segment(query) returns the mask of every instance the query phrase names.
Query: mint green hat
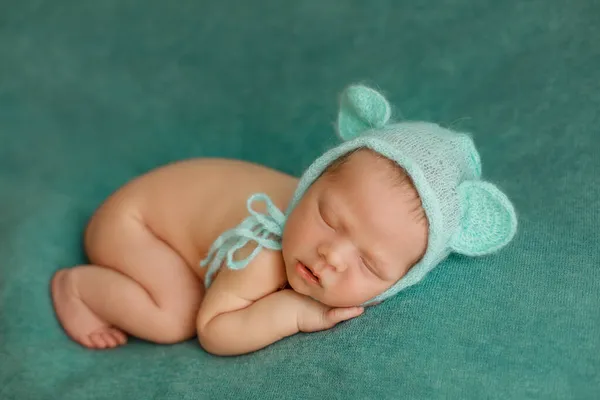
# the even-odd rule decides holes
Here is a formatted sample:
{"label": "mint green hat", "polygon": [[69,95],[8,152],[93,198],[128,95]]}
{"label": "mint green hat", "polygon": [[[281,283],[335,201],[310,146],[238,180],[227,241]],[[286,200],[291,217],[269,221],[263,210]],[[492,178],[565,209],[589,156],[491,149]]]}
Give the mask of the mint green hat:
{"label": "mint green hat", "polygon": [[516,233],[517,221],[513,206],[506,196],[494,184],[481,180],[481,161],[470,135],[452,131],[433,123],[423,122],[406,122],[390,123],[391,109],[387,100],[379,92],[364,86],[349,86],[342,95],[337,127],[339,135],[344,143],[328,151],[311,164],[302,176],[286,215],[291,213],[309,187],[331,163],[348,152],[361,148],[368,148],[395,162],[405,170],[412,180],[420,196],[429,225],[428,246],[423,257],[406,275],[385,292],[368,302],[373,303],[381,301],[420,281],[452,252],[468,256],[480,256],[495,252],[510,242]]}
{"label": "mint green hat", "polygon": [[[306,191],[331,163],[348,152],[361,148],[368,148],[395,162],[405,170],[412,180],[420,196],[429,225],[428,245],[424,256],[409,272],[385,292],[368,301],[365,305],[379,302],[420,281],[452,252],[468,256],[480,256],[496,252],[510,242],[516,233],[517,221],[513,206],[506,196],[494,184],[481,180],[481,161],[470,135],[453,131],[429,122],[390,122],[391,110],[388,101],[378,92],[365,86],[355,85],[347,88],[342,95],[337,127],[342,143],[326,152],[309,166],[301,177],[293,198],[285,214],[277,208],[266,194],[256,193],[247,200],[247,207],[250,215],[236,227],[225,232],[215,240],[206,258],[199,265],[208,268],[204,283],[208,288],[217,270],[224,264],[231,269],[244,269],[263,247],[280,251],[283,232],[287,219]],[[249,256],[241,260],[234,260],[235,252],[245,246],[250,240],[259,244]],[[252,204],[260,200],[266,203],[266,214],[253,211]]]}

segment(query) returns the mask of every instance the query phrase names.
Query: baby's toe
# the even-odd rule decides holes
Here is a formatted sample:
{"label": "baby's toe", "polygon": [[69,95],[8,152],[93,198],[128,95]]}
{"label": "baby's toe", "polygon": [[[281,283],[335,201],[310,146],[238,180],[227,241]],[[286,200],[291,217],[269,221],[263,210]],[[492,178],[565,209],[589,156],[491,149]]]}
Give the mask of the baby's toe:
{"label": "baby's toe", "polygon": [[110,331],[106,331],[101,334],[102,339],[103,337],[104,342],[108,348],[113,348],[117,346],[117,340]]}
{"label": "baby's toe", "polygon": [[104,338],[102,332],[95,332],[91,334],[90,333],[89,338],[93,345],[92,347],[100,349],[105,349],[107,346],[106,340]]}
{"label": "baby's toe", "polygon": [[96,346],[93,342],[90,337],[90,335],[84,335],[77,339],[78,342],[84,346],[88,348],[95,348]]}
{"label": "baby's toe", "polygon": [[127,338],[126,334],[121,331],[113,328],[109,330],[112,336],[116,341],[118,346],[119,345],[123,345],[127,342]]}

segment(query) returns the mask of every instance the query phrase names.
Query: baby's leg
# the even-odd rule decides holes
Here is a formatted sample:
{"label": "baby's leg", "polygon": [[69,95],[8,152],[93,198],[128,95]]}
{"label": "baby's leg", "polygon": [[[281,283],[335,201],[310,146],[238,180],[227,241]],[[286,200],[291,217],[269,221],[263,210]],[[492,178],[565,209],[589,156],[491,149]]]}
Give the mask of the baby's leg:
{"label": "baby's leg", "polygon": [[123,331],[140,338],[159,343],[173,343],[189,339],[195,335],[195,319],[203,294],[203,287],[197,276],[175,250],[156,236],[140,221],[132,217],[109,218],[91,224],[87,248],[90,261],[95,264],[60,270],[55,276],[52,283],[53,300],[58,317],[65,330],[72,338],[86,347],[99,348],[114,347],[125,342]]}

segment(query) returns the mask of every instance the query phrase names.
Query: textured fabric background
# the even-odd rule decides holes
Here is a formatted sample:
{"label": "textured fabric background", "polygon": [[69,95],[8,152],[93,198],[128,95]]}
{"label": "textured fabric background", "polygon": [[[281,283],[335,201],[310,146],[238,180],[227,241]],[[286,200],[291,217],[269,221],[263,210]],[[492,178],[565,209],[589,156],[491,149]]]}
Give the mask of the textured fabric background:
{"label": "textured fabric background", "polygon": [[[600,261],[599,253],[600,151],[600,6],[593,0],[472,1],[464,0],[385,1],[279,0],[240,1],[74,0],[0,1],[0,399],[128,399],[132,398],[349,399],[447,398],[474,399],[596,399],[600,390]],[[49,278],[58,267],[84,262],[80,236],[90,214],[111,191],[136,175],[175,159],[204,156],[234,157],[262,163],[297,175],[334,140],[333,129],[339,91],[351,82],[364,82],[383,89],[402,118],[430,120],[472,132],[482,154],[485,176],[500,185],[513,200],[521,218],[517,239],[501,254],[480,260],[452,258],[418,286],[332,331],[291,337],[252,355],[230,358],[208,356],[193,341],[175,346],[157,346],[137,341],[116,351],[89,352],[68,340],[55,320],[48,291]]]}

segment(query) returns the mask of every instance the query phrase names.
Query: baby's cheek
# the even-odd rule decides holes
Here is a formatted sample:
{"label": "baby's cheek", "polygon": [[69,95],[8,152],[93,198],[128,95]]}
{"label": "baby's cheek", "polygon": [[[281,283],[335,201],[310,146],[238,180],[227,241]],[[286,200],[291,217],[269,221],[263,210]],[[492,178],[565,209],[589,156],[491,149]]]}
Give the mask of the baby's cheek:
{"label": "baby's cheek", "polygon": [[363,297],[364,289],[364,284],[355,276],[351,276],[347,275],[339,280],[336,285],[332,289],[329,295],[334,300],[346,304],[359,304],[359,299]]}
{"label": "baby's cheek", "polygon": [[356,279],[352,281],[352,284],[348,291],[352,297],[353,301],[358,304],[365,302],[382,293],[386,290],[386,285],[381,281],[368,276],[360,275],[355,277]]}
{"label": "baby's cheek", "polygon": [[294,247],[304,249],[309,248],[314,246],[314,241],[317,236],[318,232],[314,229],[314,225],[307,221],[294,224],[290,228],[291,233],[290,237],[293,238],[293,243]]}
{"label": "baby's cheek", "polygon": [[303,218],[302,214],[299,209],[298,212],[292,214],[285,225],[285,229],[284,236],[288,236],[291,238],[295,238],[305,229],[303,225],[305,224],[304,222],[305,218]]}

